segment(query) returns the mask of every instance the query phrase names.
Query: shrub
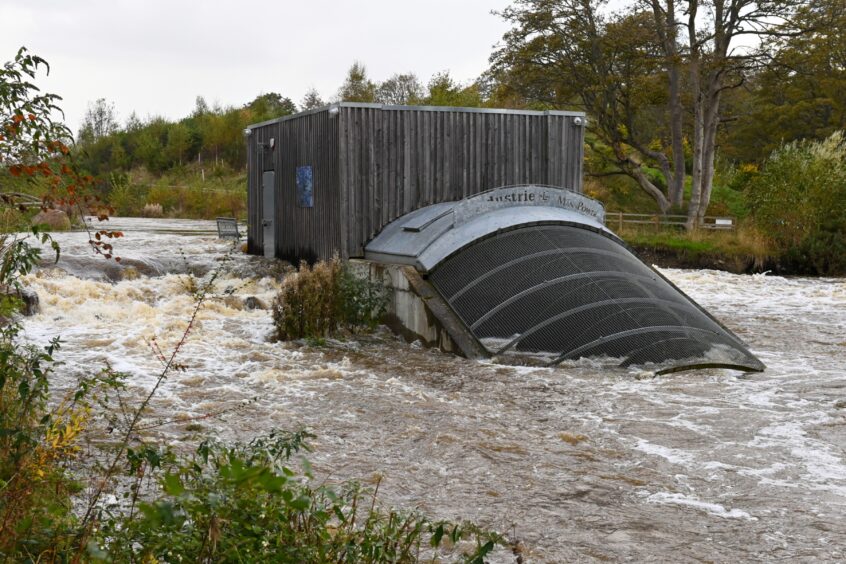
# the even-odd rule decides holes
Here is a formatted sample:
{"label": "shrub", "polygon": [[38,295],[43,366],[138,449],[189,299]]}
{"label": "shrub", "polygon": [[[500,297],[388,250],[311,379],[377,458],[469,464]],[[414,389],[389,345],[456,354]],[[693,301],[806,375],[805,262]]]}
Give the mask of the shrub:
{"label": "shrub", "polygon": [[[49,382],[53,365],[52,355],[59,346],[59,339],[54,339],[44,348],[24,345],[20,338],[21,328],[13,316],[16,300],[4,294],[0,300],[0,380],[0,557],[5,561],[50,561],[71,546],[73,528],[78,522],[71,510],[71,495],[77,488],[68,468],[80,449],[77,443],[90,418],[92,404],[102,391],[120,386],[119,377],[108,371],[84,378],[52,407],[48,405]],[[21,288],[19,278],[30,271],[40,258],[40,252],[25,240],[5,235],[0,237],[0,287],[7,291]],[[44,244],[51,240],[43,234],[39,237]]]}
{"label": "shrub", "polygon": [[176,209],[182,209],[182,191],[168,186],[156,185],[151,186],[147,194],[147,201],[156,203],[161,206],[168,213]]}
{"label": "shrub", "polygon": [[331,260],[318,262],[312,268],[304,261],[297,272],[286,277],[273,304],[273,316],[277,337],[284,340],[303,338],[313,339],[326,337],[340,329],[374,328],[385,311],[388,298],[383,287],[353,273],[348,265],[336,257]]}
{"label": "shrub", "polygon": [[846,222],[829,219],[822,222],[816,230],[808,235],[797,244],[785,250],[782,255],[782,262],[787,269],[792,272],[807,273],[823,275],[846,273]]}
{"label": "shrub", "polygon": [[129,175],[124,173],[116,173],[112,172],[109,177],[109,182],[111,189],[108,197],[110,203],[118,215],[125,216],[130,216],[135,214],[139,204],[139,188],[131,185]]}
{"label": "shrub", "polygon": [[[303,473],[291,468],[291,457],[300,451],[308,433],[273,433],[244,444],[225,446],[210,441],[202,443],[192,457],[180,460],[154,453],[132,452],[138,468],[152,461],[159,479],[155,499],[139,504],[139,516],[126,520],[124,511],[102,521],[98,545],[103,547],[100,556],[119,562],[131,561],[252,562],[416,562],[424,550],[465,561],[481,563],[483,557],[502,541],[498,535],[483,532],[474,526],[432,521],[415,512],[383,511],[376,505],[376,492],[366,492],[354,483],[345,484],[336,491],[328,486],[311,487],[309,465],[303,460]],[[466,555],[445,548],[447,538],[454,543],[467,536],[476,541]]]}
{"label": "shrub", "polygon": [[318,262],[312,268],[304,261],[297,272],[286,277],[278,294],[273,303],[273,318],[278,338],[285,340],[307,337],[324,337],[336,330],[340,321],[340,310],[339,281],[342,264],[337,258],[330,261]]}
{"label": "shrub", "polygon": [[341,318],[348,328],[362,327],[371,330],[375,329],[385,312],[387,305],[387,294],[384,286],[371,281],[360,274],[355,274],[347,263],[340,271],[339,288],[341,310]]}
{"label": "shrub", "polygon": [[48,408],[49,381],[53,365],[52,353],[60,347],[57,338],[43,349],[21,345],[18,338],[19,325],[12,324],[0,329],[0,557],[14,561],[49,561],[64,553],[72,553],[78,518],[72,511],[71,497],[79,487],[69,468],[81,450],[79,442],[89,423],[94,403],[101,401],[110,389],[122,386],[120,376],[108,370],[83,379],[52,408]]}
{"label": "shrub", "polygon": [[836,274],[845,272],[843,254],[843,241],[846,236],[846,165],[846,139],[843,132],[837,132],[822,141],[798,141],[784,145],[771,154],[760,173],[754,177],[748,189],[749,204],[756,224],[773,242],[783,260],[793,271],[817,274]]}

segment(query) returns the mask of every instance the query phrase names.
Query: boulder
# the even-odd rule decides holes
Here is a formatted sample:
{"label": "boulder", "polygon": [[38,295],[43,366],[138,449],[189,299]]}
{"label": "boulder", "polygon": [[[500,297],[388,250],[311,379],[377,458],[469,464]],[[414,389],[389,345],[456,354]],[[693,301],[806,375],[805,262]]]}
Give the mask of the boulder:
{"label": "boulder", "polygon": [[46,225],[50,231],[65,231],[71,229],[71,222],[68,216],[68,214],[63,211],[55,209],[50,209],[46,210],[43,210],[33,217],[31,221],[32,225]]}
{"label": "boulder", "polygon": [[23,303],[22,312],[25,316],[32,316],[37,314],[40,310],[39,296],[35,291],[24,287],[18,294]]}
{"label": "boulder", "polygon": [[254,296],[249,296],[244,299],[243,304],[244,308],[248,310],[261,309],[261,310],[268,309],[266,305],[263,301],[258,298]]}
{"label": "boulder", "polygon": [[[20,313],[26,316],[32,316],[37,314],[40,310],[39,299],[38,295],[35,291],[28,288],[23,288],[19,290],[8,286],[0,286],[0,295],[13,296],[21,301]],[[9,320],[1,320],[4,322]]]}

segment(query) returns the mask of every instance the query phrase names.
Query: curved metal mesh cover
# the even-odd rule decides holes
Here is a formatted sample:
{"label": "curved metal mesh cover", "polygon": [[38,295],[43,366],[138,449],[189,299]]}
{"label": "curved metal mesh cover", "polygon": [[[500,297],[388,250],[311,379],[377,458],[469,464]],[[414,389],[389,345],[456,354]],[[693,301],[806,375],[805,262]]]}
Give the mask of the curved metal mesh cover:
{"label": "curved metal mesh cover", "polygon": [[764,366],[733,333],[724,327],[676,287],[610,237],[572,225],[544,225],[513,229],[479,240],[440,263],[430,274],[429,280],[483,345],[493,354],[512,352],[533,353],[549,356],[553,364],[585,357],[607,357],[618,359],[622,366],[658,364],[661,372],[708,366],[728,367],[754,371],[764,370]]}

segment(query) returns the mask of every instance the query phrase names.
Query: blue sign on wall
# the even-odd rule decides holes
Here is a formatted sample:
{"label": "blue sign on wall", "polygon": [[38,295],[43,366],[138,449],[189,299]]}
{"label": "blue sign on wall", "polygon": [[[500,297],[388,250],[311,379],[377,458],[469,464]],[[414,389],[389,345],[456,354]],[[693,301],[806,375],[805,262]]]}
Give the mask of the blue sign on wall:
{"label": "blue sign on wall", "polygon": [[296,168],[297,203],[298,207],[313,207],[313,173],[312,166],[301,166]]}

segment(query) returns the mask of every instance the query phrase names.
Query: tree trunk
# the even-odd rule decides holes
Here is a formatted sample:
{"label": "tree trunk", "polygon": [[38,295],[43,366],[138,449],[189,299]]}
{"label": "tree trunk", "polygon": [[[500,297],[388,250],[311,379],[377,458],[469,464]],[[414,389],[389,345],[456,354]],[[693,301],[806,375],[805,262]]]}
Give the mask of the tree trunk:
{"label": "tree trunk", "polygon": [[683,108],[681,102],[679,79],[679,69],[677,63],[673,63],[670,69],[670,102],[671,124],[671,137],[673,164],[673,174],[669,186],[669,194],[672,206],[679,207],[683,206],[685,175],[686,175],[683,136]]}
{"label": "tree trunk", "polygon": [[703,106],[700,77],[701,54],[698,44],[696,17],[698,6],[698,0],[689,0],[688,5],[688,38],[691,50],[689,63],[690,83],[694,114],[693,125],[693,159],[691,175],[691,194],[688,206],[688,216],[685,228],[689,231],[695,229],[698,225],[697,220],[701,201],[702,187],[702,144],[704,136],[704,125]]}
{"label": "tree trunk", "polygon": [[697,212],[697,223],[701,224],[709,206],[712,191],[715,167],[716,138],[719,120],[720,91],[716,76],[709,86],[709,94],[706,99],[708,106],[705,112],[706,116],[705,123],[705,135],[703,141],[702,177],[701,184],[702,188],[700,202]]}
{"label": "tree trunk", "polygon": [[707,81],[703,89],[706,95],[702,96],[703,102],[703,148],[702,153],[701,197],[696,212],[696,223],[701,225],[709,204],[713,185],[717,131],[719,124],[719,111],[724,75],[729,67],[730,45],[735,32],[742,29],[739,18],[745,2],[737,0],[715,0],[713,4],[715,26],[714,31],[712,59],[712,69],[707,76]]}
{"label": "tree trunk", "polygon": [[688,217],[686,225],[686,230],[693,230],[698,226],[697,219],[702,200],[703,160],[703,144],[705,135],[703,103],[699,89],[698,65],[694,65],[698,68],[691,71],[691,77],[692,87],[696,93],[694,101],[693,140],[693,160],[691,178],[691,194],[688,206]]}
{"label": "tree trunk", "polygon": [[683,108],[681,100],[681,91],[680,76],[682,69],[681,58],[679,52],[678,37],[676,17],[676,0],[665,0],[667,6],[663,9],[659,0],[650,0],[657,32],[666,60],[669,85],[669,97],[670,129],[672,153],[672,171],[665,171],[668,189],[668,198],[673,206],[682,207],[684,198],[685,164],[683,138]]}
{"label": "tree trunk", "polygon": [[662,190],[655,186],[643,172],[640,165],[630,165],[628,172],[648,194],[654,198],[660,209],[662,214],[666,214],[671,205],[669,200],[667,199]]}
{"label": "tree trunk", "polygon": [[662,214],[666,214],[670,207],[670,202],[661,189],[654,185],[642,169],[641,164],[627,154],[619,140],[612,145],[618,166],[624,172],[638,183],[641,188],[655,200]]}

